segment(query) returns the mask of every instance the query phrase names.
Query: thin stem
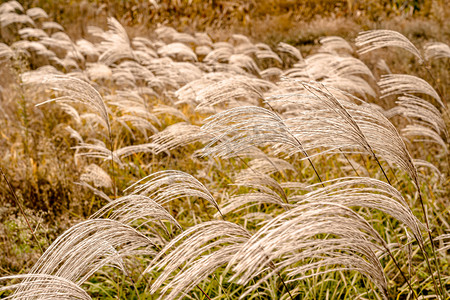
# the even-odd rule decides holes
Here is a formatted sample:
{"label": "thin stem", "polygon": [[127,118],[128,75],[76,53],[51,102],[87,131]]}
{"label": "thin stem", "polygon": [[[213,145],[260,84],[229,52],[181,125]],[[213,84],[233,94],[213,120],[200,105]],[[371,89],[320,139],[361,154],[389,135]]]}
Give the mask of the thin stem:
{"label": "thin stem", "polygon": [[[255,171],[250,165],[245,162],[245,160],[238,155],[236,157],[240,159],[242,163],[254,173],[258,175],[264,175],[259,172]],[[289,204],[289,202],[286,194],[283,189],[281,195],[286,204]],[[222,213],[222,219],[224,220]]]}
{"label": "thin stem", "polygon": [[[402,276],[406,282],[410,289],[414,295],[417,300],[417,296],[409,281],[398,264],[397,261],[391,252],[386,246],[385,248],[388,252],[388,253],[391,257],[395,265],[400,272]],[[388,183],[388,184],[392,186],[392,185],[380,162],[374,152],[372,151],[373,156],[382,172]],[[399,243],[397,235],[395,235],[396,240],[397,238],[397,243]],[[390,225],[390,221],[388,217],[388,221]],[[428,259],[427,262],[428,264]]]}
{"label": "thin stem", "polygon": [[195,286],[204,294],[204,295],[208,300],[212,300],[211,299],[205,291],[198,285]]}
{"label": "thin stem", "polygon": [[374,152],[372,152],[373,156],[382,172],[389,185],[391,185],[392,187],[392,185],[389,179],[382,166],[381,165],[381,164]]}
{"label": "thin stem", "polygon": [[[300,141],[294,134],[290,132],[289,128],[287,128],[289,132],[290,135],[292,136],[299,146],[301,151],[311,165],[318,179],[322,186],[323,187],[325,187],[322,180],[308,154]],[[281,119],[281,118],[271,105],[266,101],[264,99],[264,101],[275,114]]]}
{"label": "thin stem", "polygon": [[291,300],[293,300],[294,299],[283,278],[279,272],[277,270],[277,275],[278,275],[284,287],[287,291],[289,295]]}
{"label": "thin stem", "polygon": [[[416,182],[419,195],[419,199],[421,204],[421,207],[423,212],[428,234],[430,240],[432,251],[433,256],[435,263],[436,269],[438,274],[438,278],[440,286],[440,291],[445,299],[447,295],[447,293],[445,289],[444,289],[442,281],[439,267],[434,244],[434,241],[432,237],[428,219],[425,208],[422,196],[418,182]],[[435,286],[436,292],[438,292],[437,284],[435,279],[430,265],[428,256],[424,250],[426,249],[422,250],[426,258],[426,259],[430,273],[431,276],[433,280],[433,282]]]}
{"label": "thin stem", "polygon": [[32,235],[36,242],[39,249],[40,249],[41,253],[44,253],[43,249],[42,249],[38,240],[32,228],[21,204],[16,194],[15,193],[13,188],[6,176],[6,174],[4,173],[2,168],[0,166],[0,171],[8,186],[10,193],[12,194],[15,201],[21,212],[21,213],[24,217],[28,227]]}
{"label": "thin stem", "polygon": [[340,147],[339,150],[347,161],[352,168],[354,172],[355,172],[358,177],[360,177],[359,173],[358,172],[350,161],[348,157],[346,155],[342,150]]}
{"label": "thin stem", "polygon": [[111,156],[111,160],[110,162],[112,170],[113,189],[114,195],[114,199],[117,199],[117,191],[116,178],[116,174],[114,164],[114,149],[111,132],[109,132],[109,140]]}
{"label": "thin stem", "polygon": [[403,278],[406,282],[413,294],[416,299],[418,299],[416,293],[412,287],[409,281],[406,277],[402,270],[398,264],[397,261],[394,256],[390,250],[386,245],[385,248],[387,251],[389,255],[392,259],[395,265],[400,272]]}

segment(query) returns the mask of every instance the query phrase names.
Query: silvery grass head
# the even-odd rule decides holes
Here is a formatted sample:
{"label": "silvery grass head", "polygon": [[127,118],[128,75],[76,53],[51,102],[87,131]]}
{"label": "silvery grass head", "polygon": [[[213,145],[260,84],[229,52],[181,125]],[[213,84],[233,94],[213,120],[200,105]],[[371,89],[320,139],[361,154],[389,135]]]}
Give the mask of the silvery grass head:
{"label": "silvery grass head", "polygon": [[26,278],[22,285],[19,286],[15,293],[19,295],[27,293],[39,286],[40,279],[36,274],[56,276],[72,282],[78,286],[84,283],[88,278],[102,267],[107,265],[117,268],[125,273],[126,271],[126,266],[123,260],[126,256],[132,256],[144,253],[149,254],[154,254],[153,245],[159,240],[153,236],[144,235],[133,228],[117,221],[108,219],[91,219],[73,226],[55,240],[35,264],[30,271],[30,276]]}
{"label": "silvery grass head", "polygon": [[425,57],[428,61],[433,59],[450,58],[450,49],[449,45],[446,44],[441,42],[433,42],[425,45],[424,50],[425,48]]}
{"label": "silvery grass head", "polygon": [[[294,208],[298,205],[308,203],[335,203],[349,208],[356,207],[364,207],[373,210],[378,210],[393,217],[401,222],[411,230],[415,239],[423,246],[422,232],[424,225],[415,217],[408,204],[399,191],[387,183],[376,179],[365,177],[348,177],[323,182],[327,184],[324,188],[319,183],[305,188],[303,190],[313,190],[302,195],[290,194],[287,198],[283,191],[282,196],[274,192],[283,186],[280,184],[271,190],[259,184],[247,184],[247,186],[258,188],[259,192],[240,194],[233,197],[223,204],[222,213],[226,214],[248,208],[261,203],[272,204],[276,204],[288,210]],[[265,180],[265,184],[272,183]],[[240,181],[244,186],[247,183]]]}
{"label": "silvery grass head", "polygon": [[108,110],[102,97],[99,92],[88,83],[80,79],[66,75],[40,74],[41,73],[27,72],[22,77],[22,82],[26,85],[30,85],[35,86],[39,85],[47,87],[56,92],[62,94],[62,95],[52,99],[43,102],[37,105],[42,105],[53,101],[64,102],[72,102],[85,104],[87,106],[99,115],[106,125],[108,135],[111,136],[111,129]]}
{"label": "silvery grass head", "polygon": [[49,300],[64,299],[89,300],[93,299],[87,294],[87,292],[78,285],[71,281],[63,277],[45,274],[26,274],[22,275],[17,275],[1,277],[0,281],[22,280],[22,282],[12,284],[0,288],[0,293],[9,290],[19,290],[11,295],[2,299],[15,299],[19,300],[32,299],[51,299]]}
{"label": "silvery grass head", "polygon": [[446,106],[439,95],[433,87],[429,83],[422,79],[418,77],[412,75],[400,74],[390,74],[388,75],[383,75],[381,79],[378,83],[381,90],[382,98],[388,97],[392,95],[413,94],[423,94],[427,95],[431,97],[439,104],[439,108],[444,109]]}
{"label": "silvery grass head", "polygon": [[[267,101],[271,110],[262,107],[250,106],[233,108],[209,117],[201,129],[214,137],[204,148],[204,155],[219,156],[225,158],[246,150],[252,146],[271,146],[275,153],[286,153],[290,155],[299,152],[309,159],[308,151],[327,148],[326,152],[336,151],[340,149],[350,152],[364,151],[378,160],[378,155],[390,162],[394,162],[404,170],[417,182],[417,172],[413,165],[411,157],[403,141],[393,124],[379,111],[368,105],[357,105],[343,99],[338,99],[325,85],[305,82],[296,82],[300,87],[298,92],[273,97]],[[283,115],[273,110],[272,103],[290,103],[289,117],[283,119]]]}
{"label": "silvery grass head", "polygon": [[163,248],[150,265],[146,269],[145,273],[155,270],[163,271],[152,285],[151,291],[156,292],[170,277],[174,272],[179,271],[161,291],[160,299],[173,299],[178,298],[180,293],[185,293],[190,290],[218,268],[226,264],[234,253],[236,253],[242,244],[250,238],[250,233],[240,225],[225,221],[211,221],[204,222],[189,228],[175,238]]}
{"label": "silvery grass head", "polygon": [[[135,224],[136,221],[141,220],[138,227],[142,227],[148,225],[155,226],[159,226],[162,224],[158,221],[168,221],[180,230],[182,228],[173,216],[162,206],[149,197],[140,195],[129,195],[121,197],[110,202],[97,211],[90,217],[91,219],[104,218],[112,219],[124,224],[131,225]],[[164,226],[163,229],[167,229]]]}
{"label": "silvery grass head", "polygon": [[371,30],[367,31],[361,32],[357,36],[355,44],[359,49],[357,53],[364,54],[377,49],[390,46],[393,47],[398,47],[403,49],[413,54],[419,59],[419,63],[423,63],[424,60],[420,52],[410,40],[400,33],[396,31],[388,30]]}
{"label": "silvery grass head", "polygon": [[439,109],[429,102],[420,97],[408,94],[404,94],[403,96],[398,97],[396,102],[397,106],[386,112],[390,118],[396,115],[400,115],[408,119],[414,124],[419,124],[427,127],[433,129],[437,133],[444,136],[447,141],[448,139],[448,133],[445,122],[443,118],[443,114],[439,110]]}
{"label": "silvery grass head", "polygon": [[216,208],[220,212],[219,207],[215,199],[209,191],[203,184],[190,174],[181,171],[171,170],[166,170],[153,173],[143,178],[126,189],[125,191],[132,190],[133,195],[138,195],[147,196],[153,199],[157,203],[163,205],[178,198],[195,197],[206,200]]}
{"label": "silvery grass head", "polygon": [[[362,218],[353,211],[337,204],[328,203],[314,204],[300,205],[275,217],[262,227],[247,241],[241,246],[240,250],[231,257],[227,269],[233,271],[232,280],[236,280],[238,284],[248,284],[253,277],[260,276],[260,280],[248,288],[241,298],[243,298],[264,282],[281,271],[289,276],[289,280],[295,281],[298,275],[321,266],[332,265],[343,265],[345,269],[353,269],[363,273],[371,279],[385,295],[387,289],[387,285],[383,269],[374,250],[384,247],[385,243],[376,231]],[[318,239],[314,237],[320,234],[329,234],[328,239]],[[303,264],[297,264],[306,259],[311,263]],[[317,259],[320,263],[310,261]]]}

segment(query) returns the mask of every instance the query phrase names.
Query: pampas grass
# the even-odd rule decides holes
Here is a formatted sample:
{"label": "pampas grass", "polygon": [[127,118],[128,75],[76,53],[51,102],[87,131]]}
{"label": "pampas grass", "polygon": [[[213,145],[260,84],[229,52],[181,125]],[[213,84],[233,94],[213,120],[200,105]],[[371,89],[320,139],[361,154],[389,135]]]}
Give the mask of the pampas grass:
{"label": "pampas grass", "polygon": [[[25,120],[30,110],[26,100],[40,108],[33,111],[33,125],[57,137],[68,150],[60,156],[43,147],[20,153],[17,136],[8,137],[5,160],[12,163],[7,177],[19,176],[24,165],[27,180],[44,172],[40,165],[51,159],[73,161],[73,169],[60,168],[62,180],[76,178],[78,190],[66,191],[84,197],[80,205],[89,212],[46,246],[45,252],[26,274],[1,277],[0,293],[13,289],[6,299],[56,298],[87,299],[106,296],[170,299],[203,297],[209,299],[253,299],[336,298],[357,297],[373,299],[447,297],[448,276],[448,229],[445,161],[448,155],[447,103],[436,82],[429,83],[422,74],[390,74],[389,60],[374,59],[373,49],[395,46],[415,55],[419,64],[446,60],[448,45],[441,43],[426,44],[423,53],[402,34],[391,30],[370,30],[359,34],[354,45],[340,36],[320,37],[320,47],[302,54],[298,48],[280,41],[274,49],[267,43],[255,43],[243,34],[234,34],[226,42],[200,32],[189,34],[162,25],[146,38],[130,34],[118,20],[109,16],[106,29],[90,26],[88,31],[92,36],[75,41],[40,8],[24,10],[16,1],[0,5],[1,30],[11,33],[18,41],[0,44],[0,59],[18,76],[4,96],[19,97]],[[27,122],[14,124],[15,116],[1,119],[4,137]],[[122,279],[120,288],[93,289],[92,283],[101,284],[102,273],[107,279],[104,283]],[[15,101],[1,101],[0,108],[4,114],[17,108]],[[38,130],[33,129],[29,145],[40,143]],[[31,187],[39,192],[42,180]],[[22,193],[10,185],[12,195]],[[17,164],[22,154],[27,164]],[[381,76],[374,68],[388,72]],[[433,64],[425,67],[431,73]]]}

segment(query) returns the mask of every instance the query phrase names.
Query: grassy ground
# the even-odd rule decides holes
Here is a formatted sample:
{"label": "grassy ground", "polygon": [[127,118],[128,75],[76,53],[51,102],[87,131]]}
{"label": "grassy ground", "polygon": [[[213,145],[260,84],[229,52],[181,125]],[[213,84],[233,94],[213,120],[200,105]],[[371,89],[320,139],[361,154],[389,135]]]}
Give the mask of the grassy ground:
{"label": "grassy ground", "polygon": [[[370,156],[351,153],[346,156],[339,153],[315,156],[310,163],[300,154],[278,156],[295,169],[272,173],[269,177],[246,179],[241,186],[237,175],[247,169],[254,157],[212,158],[195,156],[207,143],[197,142],[158,153],[136,153],[126,158],[123,165],[92,157],[81,157],[75,147],[80,143],[66,130],[67,126],[74,128],[86,142],[103,141],[107,150],[148,143],[151,130],[141,130],[130,121],[115,122],[128,113],[122,107],[114,105],[109,97],[117,94],[124,87],[111,80],[91,82],[107,102],[112,134],[108,137],[106,129],[97,118],[87,117],[79,121],[57,104],[34,106],[56,94],[40,87],[24,85],[21,75],[38,67],[25,58],[17,57],[1,64],[0,146],[2,175],[0,192],[0,275],[26,274],[55,239],[72,226],[86,219],[109,202],[78,183],[91,163],[99,165],[113,181],[105,184],[101,176],[90,182],[112,199],[125,195],[125,189],[144,176],[163,170],[180,170],[192,175],[205,186],[223,209],[234,195],[257,192],[275,195],[292,205],[309,189],[289,187],[288,183],[317,184],[311,189],[319,189],[318,173],[323,181],[348,176],[366,176],[386,181],[379,165]],[[106,18],[114,15],[123,25],[130,39],[140,36],[156,39],[155,29],[162,24],[186,33],[207,32],[214,42],[231,41],[233,33],[245,34],[254,43],[263,42],[275,50],[279,42],[285,42],[297,47],[305,58],[318,52],[320,37],[335,35],[343,37],[353,45],[358,32],[370,29],[391,29],[402,33],[420,49],[430,41],[450,42],[449,10],[444,0],[428,1],[309,1],[268,0],[260,1],[162,1],[156,7],[149,2],[119,1],[22,1],[23,8],[42,7],[52,19],[60,23],[72,40],[87,38],[97,44],[100,40],[88,35],[88,25],[95,25],[107,29]],[[393,255],[378,256],[387,281],[389,299],[412,299],[411,291],[401,273],[405,273],[415,292],[423,297],[435,295],[439,268],[443,290],[450,290],[450,275],[448,271],[449,249],[437,253],[435,258],[426,230],[421,228],[426,249],[424,253],[401,221],[377,210],[351,206],[376,230],[391,249]],[[319,272],[318,268],[306,271],[304,280],[297,281],[285,267],[262,283],[248,298],[285,299],[292,297],[312,299],[379,299],[381,292],[369,274],[348,270],[310,276]],[[448,157],[441,146],[426,142],[415,143],[403,136],[412,158],[425,160],[435,165],[442,175],[427,168],[419,168],[422,179],[420,186],[433,238],[449,234],[450,189]],[[140,276],[152,259],[150,252],[135,259],[124,258],[125,272],[119,268],[103,267],[82,286],[93,298],[156,299],[162,290],[151,294],[150,287],[163,272],[153,269],[145,276]],[[435,88],[445,103],[449,93],[449,58],[431,61],[427,69],[412,55],[399,48],[385,48],[366,54],[353,54],[370,68],[376,80],[380,79],[379,59],[383,58],[392,73],[405,73],[423,78]],[[211,113],[199,113],[192,103],[175,105],[174,92],[184,84],[176,83],[171,88],[170,83],[153,95],[144,95],[144,106],[153,113],[158,105],[175,106],[180,114],[161,114],[150,121],[158,133],[184,119],[190,124],[200,126]],[[189,289],[186,299],[234,299],[270,271],[265,270],[243,285],[231,280],[233,272],[224,272],[226,264],[222,264],[203,281]],[[177,197],[163,206],[177,221],[184,230],[211,220],[219,220],[215,207],[200,197],[191,197],[192,201]],[[403,195],[414,216],[425,224],[423,211],[417,190],[412,179],[397,165],[382,159],[381,164],[392,184]],[[241,226],[254,235],[263,225],[256,214],[265,213],[267,218],[281,215],[287,208],[271,201],[225,215],[224,220]],[[165,219],[157,227],[159,242],[150,250],[159,251],[170,240],[183,232]],[[368,96],[368,102],[376,104],[387,110],[396,106],[394,96],[381,99],[378,88],[375,96]],[[401,117],[393,117],[391,121],[399,131],[411,121]],[[292,264],[298,266],[319,261],[318,256]],[[320,231],[313,239],[320,240],[335,236]],[[425,253],[429,256],[435,274],[431,275],[426,262]],[[444,248],[448,239],[435,241],[434,248]],[[445,125],[449,129],[448,110],[441,115]],[[270,146],[262,146],[265,153],[275,156]],[[73,105],[80,113],[88,111],[83,105]],[[220,246],[228,246],[234,241],[225,239]],[[340,248],[339,253],[348,254],[352,249]],[[324,150],[319,147],[312,149],[310,155]],[[142,231],[152,236],[153,231],[144,227]],[[179,267],[195,265],[195,259]],[[274,258],[276,264],[284,262],[282,258]],[[284,118],[285,110],[275,108]],[[289,65],[275,64],[283,70]],[[185,276],[200,276],[193,271]],[[399,262],[401,271],[394,265]],[[209,241],[219,241],[218,236]]]}

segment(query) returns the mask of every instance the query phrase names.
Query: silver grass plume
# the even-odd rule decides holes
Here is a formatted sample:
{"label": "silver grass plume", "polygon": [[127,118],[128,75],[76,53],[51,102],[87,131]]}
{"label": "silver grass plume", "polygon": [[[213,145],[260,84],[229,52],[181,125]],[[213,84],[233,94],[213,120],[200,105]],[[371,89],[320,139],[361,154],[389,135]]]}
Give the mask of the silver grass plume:
{"label": "silver grass plume", "polygon": [[343,38],[338,36],[327,36],[319,39],[319,41],[321,45],[318,51],[327,53],[336,54],[340,52],[340,51],[344,51],[344,53],[351,54],[353,53],[353,49],[351,45]]}
{"label": "silver grass plume", "polygon": [[90,300],[92,299],[80,286],[65,278],[46,274],[24,274],[22,275],[17,275],[0,277],[0,281],[13,280],[19,279],[23,281],[21,282],[2,287],[0,287],[0,293],[7,290],[11,290],[20,289],[20,291],[2,299],[14,299],[19,300],[24,299],[46,299],[55,300],[60,299],[75,300]]}
{"label": "silver grass plume", "polygon": [[299,61],[303,60],[303,58],[300,51],[295,47],[286,43],[280,42],[277,47],[277,50],[280,52],[288,54],[294,57]]}
{"label": "silver grass plume", "polygon": [[43,30],[52,31],[64,31],[64,30],[63,26],[56,22],[52,21],[46,21],[42,23],[42,28]]}
{"label": "silver grass plume", "polygon": [[[317,258],[322,261],[324,265],[333,264],[340,264],[349,269],[360,271],[373,281],[386,297],[387,285],[383,269],[373,249],[381,250],[380,243],[383,247],[387,247],[386,243],[367,221],[350,209],[337,204],[323,202],[319,204],[303,204],[279,215],[270,221],[256,232],[240,249],[229,262],[227,269],[231,269],[235,272],[230,280],[237,280],[237,284],[245,284],[266,270],[269,274],[259,281],[257,285],[266,280],[288,266],[305,259]],[[319,234],[329,234],[338,238],[323,239],[313,238]],[[342,259],[330,260],[331,254]],[[346,249],[346,254],[341,254],[341,249]],[[315,264],[311,269],[316,269],[320,265]],[[272,261],[279,262],[274,266]],[[285,261],[281,258],[291,258]],[[308,251],[311,247],[315,251]],[[250,291],[257,287],[253,286]]]}
{"label": "silver grass plume", "polygon": [[95,36],[102,38],[103,40],[98,47],[102,53],[99,58],[99,62],[101,62],[107,65],[111,65],[115,62],[122,59],[129,59],[134,60],[133,50],[132,50],[130,41],[126,31],[120,23],[116,19],[112,17],[108,17],[107,21],[109,29],[107,32],[95,27],[89,27],[88,29],[89,33]]}
{"label": "silver grass plume", "polygon": [[427,127],[417,124],[413,124],[415,125],[410,124],[405,127],[401,131],[402,136],[407,137],[422,137],[413,139],[414,142],[429,142],[434,143],[442,147],[443,154],[448,154],[448,143],[442,139],[440,135],[435,131]]}
{"label": "silver grass plume", "polygon": [[158,146],[159,145],[157,145],[153,143],[146,143],[144,144],[139,144],[127,146],[122,147],[114,151],[114,153],[118,158],[122,159],[135,154],[140,153],[155,153]]}
{"label": "silver grass plume", "polygon": [[127,195],[114,200],[105,205],[91,216],[90,219],[103,218],[107,218],[118,221],[121,223],[131,225],[135,221],[139,219],[148,219],[152,222],[162,220],[168,220],[177,227],[181,229],[181,227],[178,223],[169,213],[166,209],[147,196],[137,195]]}
{"label": "silver grass plume", "polygon": [[225,47],[216,48],[207,54],[203,61],[204,62],[208,64],[221,63],[228,62],[230,56],[233,54],[234,50],[230,44],[231,48]]}
{"label": "silver grass plume", "polygon": [[57,75],[49,74],[42,76],[42,74],[36,74],[33,76],[22,76],[23,83],[29,85],[43,85],[48,87],[55,91],[62,93],[63,95],[43,102],[37,105],[42,105],[53,101],[64,102],[75,102],[82,103],[86,105],[97,113],[98,113],[107,126],[108,134],[111,135],[111,128],[110,126],[108,110],[104,102],[102,97],[97,90],[92,87],[89,83],[79,79],[65,75]]}
{"label": "silver grass plume", "polygon": [[[438,183],[441,184],[444,182],[445,177],[437,167],[433,164],[427,161],[419,159],[414,159],[413,162],[417,169],[421,168],[425,168],[429,170],[436,176],[437,180]],[[419,171],[418,173],[419,177],[421,174]],[[424,178],[422,178],[426,181],[428,179]]]}
{"label": "silver grass plume", "polygon": [[259,107],[247,106],[249,107],[239,107],[234,109],[230,109],[222,113],[217,114],[206,119],[207,123],[201,129],[215,137],[202,150],[204,156],[227,157],[231,157],[255,145],[266,145],[276,143],[288,146],[294,152],[301,152],[310,163],[319,181],[322,181],[319,174],[309,156],[302,143],[292,132],[278,114],[272,111]]}
{"label": "silver grass plume", "polygon": [[96,141],[98,142],[94,144],[86,143],[81,143],[74,147],[73,147],[76,151],[75,157],[79,156],[84,157],[97,158],[105,160],[112,160],[120,166],[123,165],[120,159],[115,152],[108,149],[104,143],[100,141]]}
{"label": "silver grass plume", "polygon": [[46,33],[41,29],[36,28],[32,28],[26,27],[28,28],[23,28],[18,31],[18,32],[22,39],[38,40],[43,39],[48,37],[47,33]]}
{"label": "silver grass plume", "polygon": [[94,186],[98,188],[99,187],[112,188],[112,180],[110,176],[99,166],[95,164],[89,164],[85,169],[84,173],[80,176],[80,180],[83,181],[88,182],[92,182]]}
{"label": "silver grass plume", "polygon": [[447,44],[439,42],[433,42],[425,45],[424,49],[425,51],[425,57],[428,61],[434,59],[446,58],[450,58],[450,48]]}
{"label": "silver grass plume", "polygon": [[[154,244],[154,238],[147,237],[129,226],[113,220],[103,219],[91,219],[75,225],[70,228],[56,239],[39,259],[29,272],[32,274],[44,274],[58,276],[74,282],[75,284],[80,285],[99,269],[106,265],[114,266],[124,271],[124,266],[122,258],[126,256],[141,254],[143,250],[146,254],[152,254],[153,250],[151,248]],[[15,291],[19,294],[22,293],[28,288],[33,288],[33,280],[40,280],[37,278],[27,278],[28,283]]]}
{"label": "silver grass plume", "polygon": [[[302,81],[319,80],[324,84],[341,90],[360,95],[366,99],[366,95],[376,98],[376,94],[369,82],[375,80],[373,75],[369,68],[361,61],[353,57],[349,56],[341,57],[335,54],[323,53],[317,53],[306,58],[302,64],[296,64],[293,68],[286,70],[282,79],[285,79],[285,83],[289,79]],[[272,94],[278,93],[276,90]]]}
{"label": "silver grass plume", "polygon": [[[234,213],[238,214],[245,210],[261,204],[272,204],[282,208],[287,211],[293,205],[288,205],[283,198],[279,195],[275,193],[261,192],[251,192],[247,193],[238,195],[232,197],[226,201],[221,205],[221,212],[225,215],[230,213]],[[267,213],[266,216],[275,216],[278,212],[274,210],[272,213]],[[243,218],[248,218],[249,216],[247,215]]]}
{"label": "silver grass plume", "polygon": [[272,61],[277,63],[281,65],[282,63],[282,61],[280,57],[274,52],[269,48],[261,48],[263,49],[258,49],[255,54],[258,60],[261,61]]}
{"label": "silver grass plume", "polygon": [[308,156],[301,143],[293,134],[283,120],[275,113],[265,108],[254,106],[245,106],[230,109],[212,116],[206,119],[206,124],[202,126],[202,130],[215,137],[204,147],[204,155],[207,156],[221,157],[226,158],[245,150],[254,145],[264,145],[274,143],[281,143],[289,147],[295,152],[301,152],[306,156]]}
{"label": "silver grass plume", "polygon": [[413,43],[403,35],[397,31],[387,30],[370,30],[368,31],[360,32],[357,37],[355,41],[355,45],[360,48],[357,53],[364,54],[374,50],[384,47],[398,47],[403,49],[413,54],[418,58],[420,63],[423,63],[424,60],[419,50],[415,47]]}
{"label": "silver grass plume", "polygon": [[70,116],[71,116],[74,121],[78,124],[81,124],[82,120],[78,112],[74,107],[67,103],[62,102],[62,104],[60,101],[59,105],[62,110]]}
{"label": "silver grass plume", "polygon": [[[358,105],[342,100],[338,100],[334,95],[334,89],[330,89],[325,86],[320,84],[300,83],[319,100],[342,119],[343,121],[334,124],[335,130],[339,129],[345,132],[345,139],[352,141],[354,146],[362,147],[366,151],[373,156],[375,160],[379,163],[376,153],[378,153],[386,160],[397,164],[410,175],[417,184],[417,172],[412,162],[412,159],[404,143],[394,125],[387,119],[380,112],[369,105]],[[343,147],[338,144],[334,147]],[[381,171],[384,172],[380,165]],[[319,125],[314,127],[321,127]]]}
{"label": "silver grass plume", "polygon": [[310,56],[305,59],[306,67],[305,65],[306,70],[310,75],[311,79],[316,80],[321,77],[328,77],[332,76],[343,77],[349,77],[353,75],[364,75],[371,79],[375,79],[373,75],[369,68],[360,60],[351,56],[347,57],[341,57],[336,55],[325,53],[319,53]]}
{"label": "silver grass plume", "polygon": [[158,144],[150,143],[141,144],[126,146],[120,148],[112,151],[107,148],[104,143],[98,141],[94,144],[84,143],[80,143],[76,146],[72,148],[76,150],[75,157],[83,157],[96,158],[101,159],[105,161],[111,161],[111,157],[113,157],[113,161],[120,167],[124,166],[122,159],[137,153],[158,153],[159,146]]}
{"label": "silver grass plume", "polygon": [[7,60],[8,60],[14,57],[15,55],[14,51],[7,45],[3,43],[0,43],[0,61]]}
{"label": "silver grass plume", "polygon": [[176,199],[188,197],[195,197],[203,199],[207,201],[215,207],[220,212],[219,206],[214,198],[205,186],[193,176],[182,171],[170,170],[163,171],[160,171],[149,175],[143,178],[126,189],[125,191],[132,190],[132,194],[137,194],[147,196],[153,199],[157,203],[161,205]]}
{"label": "silver grass plume", "polygon": [[175,238],[162,249],[155,257],[151,265],[146,269],[145,273],[165,268],[150,288],[153,293],[168,279],[173,272],[180,270],[173,280],[170,281],[162,291],[161,297],[171,289],[169,296],[165,295],[163,299],[173,299],[180,293],[191,289],[204,278],[213,272],[217,268],[228,263],[229,259],[235,254],[242,244],[248,240],[251,236],[249,232],[239,225],[225,221],[211,221],[204,222],[189,228]]}
{"label": "silver grass plume", "polygon": [[410,176],[419,188],[417,172],[412,162],[412,158],[404,142],[394,125],[380,112],[369,105],[350,105],[347,109],[353,117],[364,134],[369,144],[375,153],[377,153],[388,162],[394,162]]}
{"label": "silver grass plume", "polygon": [[155,146],[155,154],[157,154],[165,151],[169,151],[182,146],[197,142],[206,142],[212,136],[201,130],[200,126],[189,124],[184,122],[180,122],[174,124],[167,127],[162,131],[155,134],[151,137],[152,141]]}
{"label": "silver grass plume", "polygon": [[294,195],[289,198],[290,202],[294,202],[298,204],[305,203],[319,203],[326,202],[339,204],[348,207],[364,207],[381,211],[393,217],[408,227],[411,231],[418,242],[424,244],[420,230],[426,227],[415,217],[408,204],[399,191],[389,184],[379,180],[367,177],[348,177],[327,181],[328,185],[325,187],[319,187],[318,189],[299,196]]}
{"label": "silver grass plume", "polygon": [[84,142],[82,137],[80,133],[74,129],[67,125],[65,129],[70,133],[70,138],[74,138],[77,142],[82,143]]}
{"label": "silver grass plume", "polygon": [[32,18],[33,20],[40,19],[48,19],[49,17],[48,15],[42,8],[38,7],[33,7],[29,9],[27,9],[26,14]]}
{"label": "silver grass plume", "polygon": [[283,72],[280,68],[274,67],[270,67],[272,68],[268,68],[260,72],[260,76],[265,80],[266,80],[274,82],[280,81],[279,80]]}
{"label": "silver grass plume", "polygon": [[445,105],[441,99],[439,95],[435,90],[429,83],[422,79],[418,77],[412,75],[400,74],[391,74],[387,75],[382,75],[381,80],[377,83],[380,87],[382,96],[380,97],[383,98],[393,95],[406,94],[414,94],[418,93],[427,95],[435,99],[439,105],[443,108],[445,108]]}
{"label": "silver grass plume", "polygon": [[384,59],[380,58],[377,62],[376,64],[376,68],[385,73],[390,74],[392,73],[389,67]]}
{"label": "silver grass plume", "polygon": [[[271,97],[274,102],[289,103],[293,104],[289,111],[297,111],[297,116],[287,118],[286,122],[298,139],[302,141],[306,150],[325,148],[328,153],[340,149],[353,152],[352,148],[361,148],[368,153],[379,163],[376,152],[388,161],[395,162],[415,180],[417,176],[411,157],[396,129],[382,114],[368,105],[357,105],[344,100],[338,100],[334,94],[340,90],[330,88],[320,83],[310,83],[294,81],[302,86],[308,93],[295,93]],[[281,152],[286,151],[287,145],[279,145]]]}
{"label": "silver grass plume", "polygon": [[448,141],[448,134],[444,119],[441,113],[434,105],[427,101],[419,97],[411,95],[406,94],[397,98],[399,99],[396,102],[397,106],[391,110],[395,115],[399,114],[407,118],[412,119],[412,123],[425,125],[431,128],[435,131],[440,135],[444,135]]}
{"label": "silver grass plume", "polygon": [[249,102],[258,100],[263,98],[262,93],[272,87],[273,87],[273,84],[264,80],[249,78],[245,76],[235,76],[221,81],[208,86],[198,92],[195,100],[198,104],[195,110],[199,110],[206,107],[210,107],[226,101],[239,101]]}
{"label": "silver grass plume", "polygon": [[250,73],[256,75],[260,73],[260,69],[258,67],[256,63],[250,56],[243,54],[234,54],[229,57],[229,63],[230,65],[234,65],[245,70]]}
{"label": "silver grass plume", "polygon": [[130,44],[130,41],[127,33],[125,29],[120,23],[118,20],[113,17],[108,17],[107,21],[108,23],[109,32],[110,32],[118,37],[123,43]]}
{"label": "silver grass plume", "polygon": [[17,1],[13,0],[2,3],[0,6],[0,14],[2,14],[9,13],[18,11],[16,12],[24,13],[24,9],[22,5]]}
{"label": "silver grass plume", "polygon": [[[130,72],[134,77],[134,78],[137,82],[146,83],[151,82],[151,80],[155,77],[153,73],[139,63],[135,61],[133,61],[127,60],[120,63],[119,65],[115,66],[115,69],[123,70],[125,71],[126,70]],[[128,92],[121,91],[121,93],[127,94],[131,94],[132,93],[137,94],[137,92]]]}
{"label": "silver grass plume", "polygon": [[9,13],[0,14],[0,24],[1,28],[4,28],[16,23],[23,24],[25,24],[29,26],[35,27],[35,23],[34,22],[29,16],[24,14],[22,15],[17,14],[13,12]]}
{"label": "silver grass plume", "polygon": [[202,89],[207,87],[212,84],[225,78],[220,75],[206,78],[204,77],[188,83],[182,87],[178,89],[175,93],[176,98],[179,99],[174,103],[177,105],[186,103],[194,106],[199,103],[195,103],[197,95]]}
{"label": "silver grass plume", "polygon": [[250,188],[255,189],[262,192],[275,195],[278,195],[287,202],[287,196],[282,186],[274,179],[268,175],[254,171],[254,172],[241,173],[234,178],[235,186],[244,186]]}
{"label": "silver grass plume", "polygon": [[157,52],[159,56],[164,57],[169,57],[177,61],[185,61],[194,62],[198,61],[197,56],[193,50],[189,47],[182,43],[170,43],[170,44],[160,47]]}

